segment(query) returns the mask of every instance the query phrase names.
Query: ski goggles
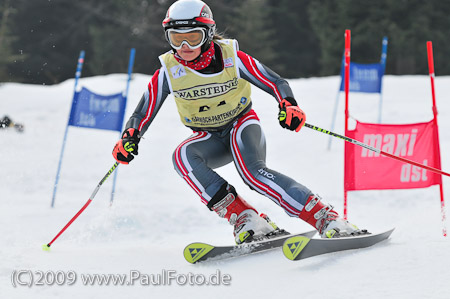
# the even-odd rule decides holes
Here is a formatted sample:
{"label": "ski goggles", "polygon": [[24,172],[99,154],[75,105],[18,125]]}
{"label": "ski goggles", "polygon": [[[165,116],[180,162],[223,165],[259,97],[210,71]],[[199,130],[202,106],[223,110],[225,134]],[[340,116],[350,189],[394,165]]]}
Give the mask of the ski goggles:
{"label": "ski goggles", "polygon": [[206,28],[177,29],[173,29],[173,28],[166,31],[167,38],[170,44],[174,49],[179,50],[182,48],[183,44],[185,44],[191,49],[196,49],[200,47],[206,40]]}

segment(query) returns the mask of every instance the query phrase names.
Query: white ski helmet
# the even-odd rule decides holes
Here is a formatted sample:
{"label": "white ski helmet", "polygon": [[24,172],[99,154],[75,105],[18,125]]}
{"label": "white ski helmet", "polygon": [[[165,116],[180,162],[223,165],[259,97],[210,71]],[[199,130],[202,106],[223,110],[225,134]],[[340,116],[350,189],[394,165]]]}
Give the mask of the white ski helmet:
{"label": "white ski helmet", "polygon": [[212,12],[208,5],[202,1],[198,0],[178,0],[171,5],[167,11],[166,16],[162,23],[165,31],[165,36],[168,41],[167,29],[190,28],[201,27],[206,29],[206,38],[202,47],[202,51],[208,47],[214,36],[216,27]]}

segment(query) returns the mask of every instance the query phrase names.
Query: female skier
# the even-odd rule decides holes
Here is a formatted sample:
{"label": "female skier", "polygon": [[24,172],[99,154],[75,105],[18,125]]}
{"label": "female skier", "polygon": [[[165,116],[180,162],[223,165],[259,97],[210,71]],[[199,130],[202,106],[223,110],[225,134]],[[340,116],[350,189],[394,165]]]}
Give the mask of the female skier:
{"label": "female skier", "polygon": [[239,50],[237,40],[225,39],[216,33],[216,26],[210,7],[200,0],[178,0],[170,6],[162,23],[166,38],[172,50],[160,56],[161,68],[156,71],[138,105],[127,123],[122,138],[114,145],[113,156],[119,163],[128,164],[138,153],[138,144],[168,95],[173,94],[182,123],[193,130],[193,134],[179,145],[173,154],[173,162],[176,171],[200,197],[201,201],[210,209],[234,226],[234,236],[237,244],[259,240],[287,232],[280,229],[264,214],[258,215],[257,211],[237,194],[235,188],[213,170],[233,161],[241,177],[248,186],[272,200],[284,209],[288,215],[302,219],[317,229],[321,236],[330,238],[357,234],[361,232],[358,228],[339,217],[333,207],[322,202],[320,198],[304,186],[292,179],[267,167],[265,163],[266,156],[265,139],[258,117],[252,107],[250,83],[274,96],[279,106],[279,123],[284,128],[298,132],[305,123],[305,113],[300,109],[286,80],[252,57]]}

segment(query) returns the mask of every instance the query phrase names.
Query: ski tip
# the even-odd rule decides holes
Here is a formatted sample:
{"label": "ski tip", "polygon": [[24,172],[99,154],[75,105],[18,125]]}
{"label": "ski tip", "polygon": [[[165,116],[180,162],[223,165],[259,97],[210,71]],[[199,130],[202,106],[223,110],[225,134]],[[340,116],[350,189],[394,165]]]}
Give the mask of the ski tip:
{"label": "ski tip", "polygon": [[193,264],[204,258],[213,248],[215,247],[210,245],[202,243],[193,243],[189,245],[184,249],[184,256],[186,260],[188,262]]}
{"label": "ski tip", "polygon": [[310,240],[310,238],[303,236],[296,236],[291,238],[290,238],[285,241],[283,247],[283,252],[286,257],[287,258],[291,260],[295,260],[297,257],[302,251],[306,246]]}
{"label": "ski tip", "polygon": [[391,229],[387,231],[388,237],[389,239],[389,237],[395,229],[395,227],[391,228]]}
{"label": "ski tip", "polygon": [[50,245],[49,244],[45,244],[43,245],[42,246],[42,250],[49,252],[50,250]]}

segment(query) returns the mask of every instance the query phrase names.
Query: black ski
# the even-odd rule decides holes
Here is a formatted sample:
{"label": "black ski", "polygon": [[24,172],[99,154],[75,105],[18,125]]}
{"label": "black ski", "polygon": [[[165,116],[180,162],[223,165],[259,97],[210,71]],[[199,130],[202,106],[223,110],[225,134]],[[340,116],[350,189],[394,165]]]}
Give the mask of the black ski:
{"label": "black ski", "polygon": [[369,247],[389,238],[394,229],[389,229],[391,230],[376,234],[371,234],[349,237],[326,239],[312,239],[306,236],[294,236],[287,238],[283,246],[283,252],[286,257],[291,260],[298,260],[319,255],[346,250],[357,249]]}
{"label": "black ski", "polygon": [[300,234],[289,234],[254,242],[239,245],[223,246],[215,246],[203,243],[193,243],[185,247],[184,254],[185,259],[190,263],[196,263],[206,261],[218,260],[236,257],[269,250],[276,248],[281,248],[286,240],[294,236],[302,236],[310,238],[318,231],[314,230],[315,231],[310,231]]}

